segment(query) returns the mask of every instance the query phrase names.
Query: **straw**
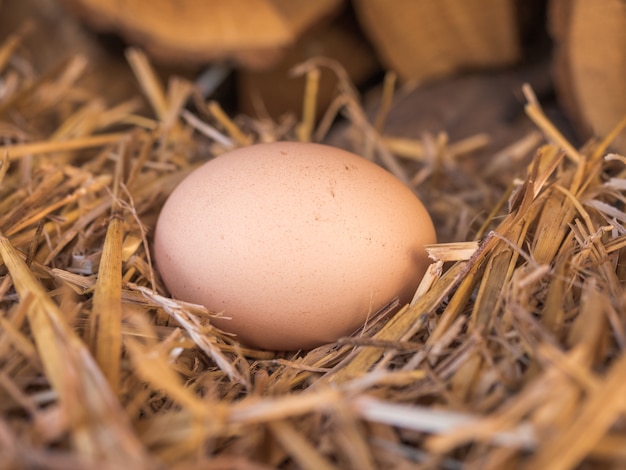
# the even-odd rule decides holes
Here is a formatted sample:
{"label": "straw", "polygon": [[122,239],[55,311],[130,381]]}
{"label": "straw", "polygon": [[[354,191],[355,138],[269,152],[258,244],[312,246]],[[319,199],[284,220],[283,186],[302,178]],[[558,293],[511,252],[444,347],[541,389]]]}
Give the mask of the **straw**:
{"label": "straw", "polygon": [[[610,148],[626,121],[619,122],[613,132],[575,148],[547,116],[530,87],[524,87],[527,116],[538,128],[497,154],[474,159],[474,150],[488,151],[489,129],[453,143],[442,128],[416,139],[393,135],[384,122],[394,109],[394,75],[390,72],[382,86],[381,105],[369,113],[341,65],[319,57],[295,67],[294,75],[307,77],[303,114],[277,122],[227,114],[217,101],[205,102],[188,80],[160,75],[142,52],[131,48],[126,55],[137,82],[136,94],[111,105],[82,84],[90,64],[85,57],[72,57],[33,77],[19,72],[15,66],[26,59],[22,29],[0,46],[0,80],[11,74],[12,85],[0,104],[0,270],[0,459],[6,468],[359,468],[618,468],[626,465],[626,439],[623,433],[626,335],[624,283],[626,276],[626,158]],[[325,142],[338,116],[344,116],[345,142],[353,151],[386,167],[419,195],[435,221],[440,242],[425,248],[432,261],[408,306],[393,298],[353,334],[309,351],[279,352],[250,349],[213,325],[218,312],[171,297],[160,280],[151,255],[154,226],[165,199],[186,176],[209,159],[233,147],[278,140]],[[336,97],[315,126],[320,71],[337,75]]]}

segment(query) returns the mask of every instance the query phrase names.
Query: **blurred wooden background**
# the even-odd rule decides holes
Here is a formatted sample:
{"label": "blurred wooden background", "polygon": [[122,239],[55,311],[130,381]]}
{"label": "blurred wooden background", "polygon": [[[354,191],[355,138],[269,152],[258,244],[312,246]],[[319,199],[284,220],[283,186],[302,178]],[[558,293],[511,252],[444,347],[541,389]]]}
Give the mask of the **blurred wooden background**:
{"label": "blurred wooden background", "polygon": [[[365,97],[366,108],[374,115],[378,106],[384,71],[397,73],[397,94],[388,115],[385,132],[399,137],[420,138],[426,133],[444,132],[452,139],[462,139],[479,132],[489,132],[491,142],[485,150],[492,154],[525,135],[531,127],[522,117],[521,83],[530,82],[551,117],[577,145],[593,135],[606,135],[626,113],[626,4],[620,0],[496,0],[431,2],[427,0],[326,0],[312,3],[305,0],[242,0],[194,2],[159,0],[154,2],[106,0],[6,0],[0,4],[0,34],[4,40],[11,34],[25,34],[23,46],[33,67],[44,73],[75,53],[89,58],[90,85],[105,99],[115,102],[136,92],[135,83],[123,55],[125,45],[137,45],[148,51],[164,76],[174,73],[196,80],[205,69],[222,64],[230,71],[214,96],[231,112],[276,118],[286,113],[300,114],[305,79],[290,77],[289,69],[307,58],[323,55],[340,63]],[[320,112],[329,104],[335,94],[336,77],[329,71],[322,74],[318,106]],[[626,152],[626,138],[622,135],[616,142],[616,150]],[[347,136],[333,137],[337,143]]]}

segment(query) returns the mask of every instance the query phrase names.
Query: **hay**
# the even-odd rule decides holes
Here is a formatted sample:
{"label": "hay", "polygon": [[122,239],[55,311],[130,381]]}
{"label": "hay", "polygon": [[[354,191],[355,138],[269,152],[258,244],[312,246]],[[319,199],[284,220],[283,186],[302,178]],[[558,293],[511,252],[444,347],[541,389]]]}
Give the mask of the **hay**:
{"label": "hay", "polygon": [[[370,124],[350,83],[337,65],[323,60],[309,61],[293,73],[309,74],[304,121],[267,122],[228,117],[215,102],[202,103],[193,85],[175,77],[164,88],[142,53],[133,49],[126,55],[152,111],[141,115],[137,99],[109,108],[79,85],[86,61],[76,58],[40,77],[26,76],[14,64],[21,36],[15,35],[0,48],[0,158],[0,249],[2,276],[0,283],[0,460],[4,468],[276,468],[494,468],[511,467],[564,469],[582,465],[625,465],[626,328],[624,291],[626,242],[626,158],[607,152],[614,134],[576,151],[544,115],[531,90],[526,89],[527,111],[545,137],[525,172],[510,176],[504,188],[488,180],[540,143],[536,132],[494,159],[489,167],[463,164],[469,152],[485,143],[486,135],[451,144],[443,134],[417,142],[381,135],[395,78],[388,77],[383,105],[374,125]],[[151,232],[160,206],[176,184],[205,159],[241,144],[280,139],[322,140],[337,112],[346,115],[358,137],[354,150],[379,162],[417,189],[439,222],[440,234],[456,243],[428,247],[434,262],[410,306],[390,305],[353,336],[306,353],[280,354],[247,349],[210,324],[214,314],[202,307],[169,299],[153,268],[150,255]],[[331,66],[339,77],[338,97],[316,128],[312,121],[318,67]],[[197,113],[184,108],[188,101],[196,103]]]}

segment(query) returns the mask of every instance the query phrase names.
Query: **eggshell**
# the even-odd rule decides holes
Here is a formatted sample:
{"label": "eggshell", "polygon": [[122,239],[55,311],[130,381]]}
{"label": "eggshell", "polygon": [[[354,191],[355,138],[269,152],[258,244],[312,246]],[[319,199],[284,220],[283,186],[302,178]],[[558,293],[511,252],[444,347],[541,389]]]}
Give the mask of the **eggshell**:
{"label": "eggshell", "polygon": [[213,159],[190,174],[173,192],[164,205],[155,229],[154,250],[157,267],[166,286],[175,298],[203,305],[224,316],[214,322],[217,326],[236,335],[244,345],[274,350],[308,349],[353,333],[375,312],[397,295],[403,304],[410,301],[428,265],[424,244],[436,243],[435,230],[426,209],[410,189],[381,167],[349,152],[318,144],[282,142],[240,148]]}

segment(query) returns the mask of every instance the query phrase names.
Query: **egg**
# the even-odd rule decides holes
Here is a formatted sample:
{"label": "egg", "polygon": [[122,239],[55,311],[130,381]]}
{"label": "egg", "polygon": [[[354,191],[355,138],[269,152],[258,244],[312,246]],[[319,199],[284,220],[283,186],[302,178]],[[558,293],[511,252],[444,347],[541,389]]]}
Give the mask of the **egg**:
{"label": "egg", "polygon": [[159,215],[154,234],[154,253],[156,266],[165,285],[174,298],[203,305],[211,311],[222,313],[213,323],[223,330],[234,334],[243,345],[270,350],[290,350],[309,349],[353,333],[381,308],[397,296],[402,304],[410,301],[429,263],[425,245],[436,243],[435,229],[426,209],[410,189],[380,166],[354,154],[334,147],[312,143],[278,142],[240,148],[214,158],[189,174],[172,192]]}

